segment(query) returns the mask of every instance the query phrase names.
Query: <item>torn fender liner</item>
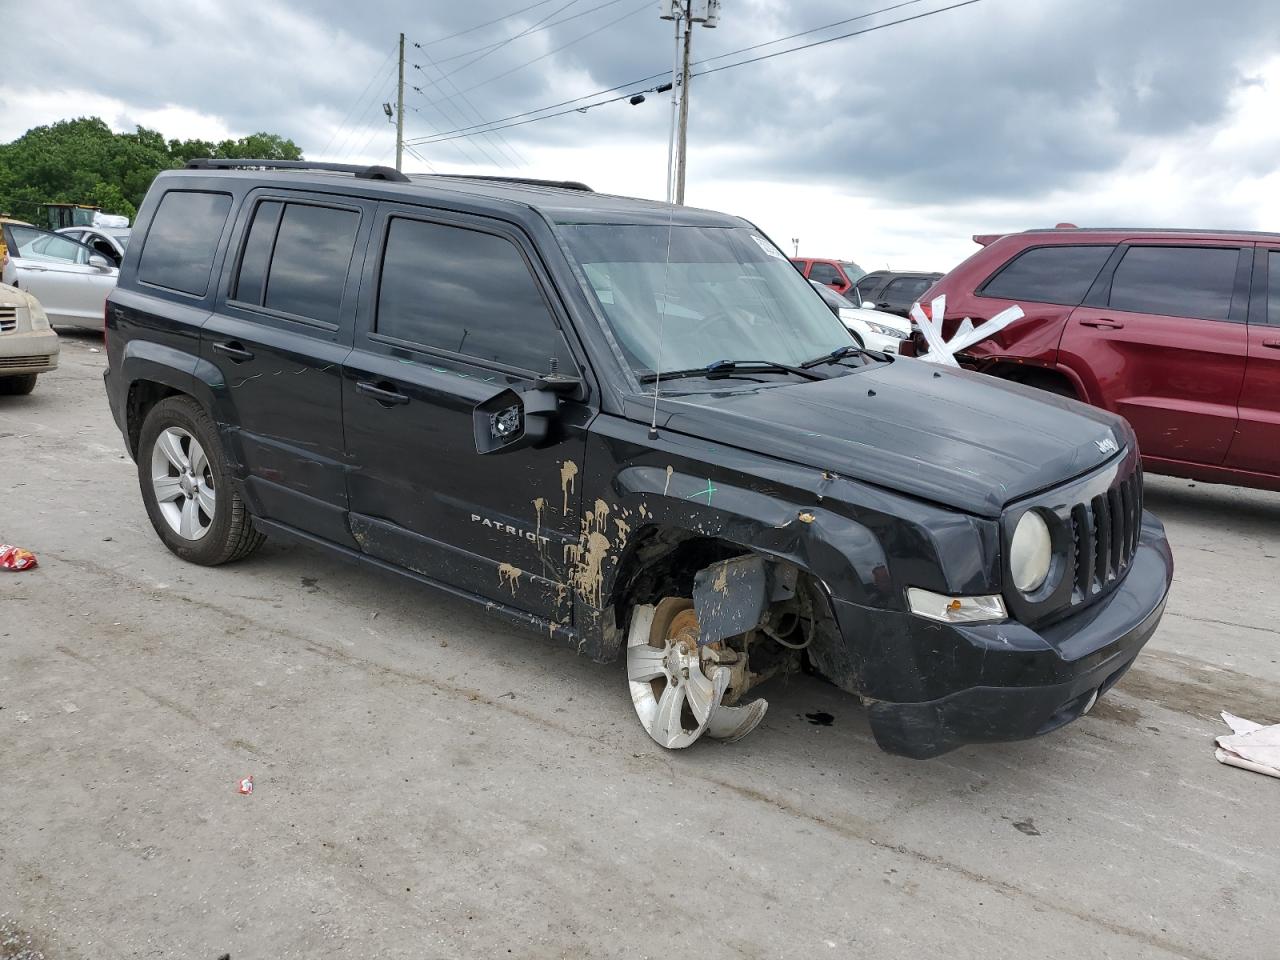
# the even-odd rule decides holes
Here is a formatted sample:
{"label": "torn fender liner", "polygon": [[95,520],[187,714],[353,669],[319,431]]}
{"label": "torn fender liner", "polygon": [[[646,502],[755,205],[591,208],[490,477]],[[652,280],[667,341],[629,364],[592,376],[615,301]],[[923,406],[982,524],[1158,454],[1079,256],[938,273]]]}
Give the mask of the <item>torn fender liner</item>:
{"label": "torn fender liner", "polygon": [[695,574],[693,597],[699,625],[699,647],[744,633],[759,626],[769,605],[794,595],[797,571],[790,566],[768,561],[764,557],[748,555],[716,563]]}

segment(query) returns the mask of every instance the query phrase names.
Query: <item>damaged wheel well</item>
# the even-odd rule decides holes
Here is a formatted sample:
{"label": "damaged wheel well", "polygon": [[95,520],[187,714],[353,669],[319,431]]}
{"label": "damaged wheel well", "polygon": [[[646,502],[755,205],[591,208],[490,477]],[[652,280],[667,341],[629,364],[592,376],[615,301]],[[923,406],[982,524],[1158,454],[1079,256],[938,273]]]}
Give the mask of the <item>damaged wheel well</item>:
{"label": "damaged wheel well", "polygon": [[[792,598],[771,605],[763,632],[778,642],[780,649],[802,653],[809,666],[842,688],[856,693],[858,684],[853,658],[839,634],[826,588],[817,577],[790,562],[754,552],[743,545],[681,529],[653,525],[638,531],[622,557],[610,597],[616,636],[625,637],[633,608],[643,604],[656,604],[666,596],[692,597],[699,572],[728,560],[758,555],[778,568],[791,571]],[[794,664],[799,667],[802,656],[794,656]]]}
{"label": "damaged wheel well", "polygon": [[126,405],[126,427],[130,454],[135,460],[137,456],[142,425],[151,409],[162,400],[170,396],[178,395],[182,392],[170,386],[151,381],[139,380],[130,384]]}

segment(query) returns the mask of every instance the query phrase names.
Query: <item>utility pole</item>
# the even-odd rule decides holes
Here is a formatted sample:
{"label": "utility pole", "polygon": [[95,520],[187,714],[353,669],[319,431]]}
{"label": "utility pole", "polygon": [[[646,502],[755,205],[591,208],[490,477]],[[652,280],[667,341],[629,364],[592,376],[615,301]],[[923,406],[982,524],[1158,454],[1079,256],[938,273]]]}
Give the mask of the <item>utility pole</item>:
{"label": "utility pole", "polygon": [[[675,21],[676,29],[677,55],[680,61],[678,83],[673,75],[673,99],[678,89],[678,120],[673,117],[673,147],[669,144],[669,169],[668,200],[678,205],[684,204],[687,160],[687,139],[692,25],[696,22],[711,29],[718,24],[720,0],[660,0],[660,18]],[[683,24],[683,39],[680,33]]]}
{"label": "utility pole", "polygon": [[678,128],[678,151],[675,163],[676,168],[675,205],[683,205],[685,193],[688,113],[689,109],[690,60],[692,29],[692,14],[693,0],[685,0],[686,7],[681,74],[681,89]]}
{"label": "utility pole", "polygon": [[404,50],[405,36],[402,31],[399,35],[398,85],[397,90],[396,117],[396,153],[395,168],[398,172],[402,170],[404,143],[404,69],[405,65]]}

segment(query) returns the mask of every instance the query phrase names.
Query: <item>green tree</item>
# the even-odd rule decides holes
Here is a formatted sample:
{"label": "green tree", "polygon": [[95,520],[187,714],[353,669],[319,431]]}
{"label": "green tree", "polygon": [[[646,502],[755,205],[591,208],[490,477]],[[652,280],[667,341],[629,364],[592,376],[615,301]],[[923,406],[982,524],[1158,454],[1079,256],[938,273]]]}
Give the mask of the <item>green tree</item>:
{"label": "green tree", "polygon": [[296,144],[275,134],[261,132],[216,143],[199,140],[166,140],[160,132],[138,126],[133,133],[115,133],[98,117],[74,119],[34,128],[10,143],[0,145],[0,212],[28,219],[39,217],[39,204],[55,202],[84,203],[98,206],[108,213],[121,214],[133,218],[154,176],[162,170],[181,166],[191,159],[199,157],[246,159],[302,159],[302,152]]}

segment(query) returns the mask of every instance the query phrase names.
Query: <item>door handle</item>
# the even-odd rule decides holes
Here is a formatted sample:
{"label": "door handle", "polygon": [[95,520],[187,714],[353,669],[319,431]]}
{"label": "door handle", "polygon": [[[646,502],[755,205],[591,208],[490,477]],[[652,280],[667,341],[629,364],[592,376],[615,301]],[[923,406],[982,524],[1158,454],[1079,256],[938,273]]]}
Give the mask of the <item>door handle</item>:
{"label": "door handle", "polygon": [[1274,349],[1280,349],[1280,340],[1263,340],[1261,346]]}
{"label": "door handle", "polygon": [[214,352],[224,355],[236,363],[248,361],[254,359],[254,354],[250,351],[246,350],[238,341],[214,343],[212,348]]}
{"label": "door handle", "polygon": [[1082,319],[1078,321],[1079,325],[1103,329],[1122,329],[1125,323],[1105,318],[1098,319]]}
{"label": "door handle", "polygon": [[408,396],[399,392],[389,385],[384,385],[367,381],[358,381],[355,386],[358,392],[373,399],[380,404],[386,406],[407,404],[411,401]]}

